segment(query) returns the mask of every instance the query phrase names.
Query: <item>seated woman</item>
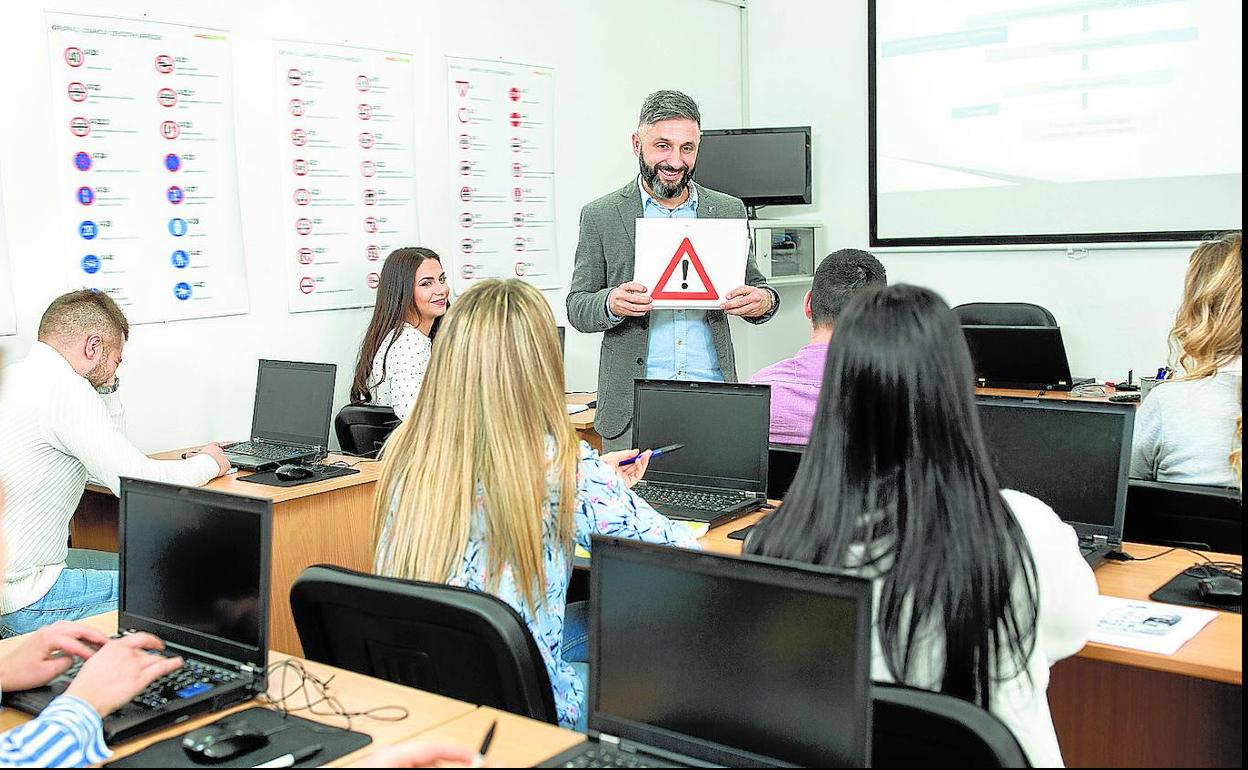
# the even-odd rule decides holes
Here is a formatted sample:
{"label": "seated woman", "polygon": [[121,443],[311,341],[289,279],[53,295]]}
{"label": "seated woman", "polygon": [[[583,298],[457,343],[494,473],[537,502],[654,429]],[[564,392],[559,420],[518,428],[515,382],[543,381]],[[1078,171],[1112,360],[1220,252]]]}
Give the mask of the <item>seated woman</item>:
{"label": "seated woman", "polygon": [[870,578],[875,586],[872,676],[876,681],[901,683],[957,696],[992,711],[1011,729],[1034,766],[1055,766],[1062,761],[1046,698],[1050,666],[1084,646],[1095,620],[1096,583],[1078,548],[1076,533],[1041,501],[1020,492],[999,489],[980,428],[972,387],[972,364],[959,324],[949,307],[930,290],[906,285],[866,288],[849,300],[830,345],[811,441],[784,504],[755,528],[745,546],[749,553],[839,568]]}
{"label": "seated woman", "polygon": [[554,317],[540,291],[518,280],[486,280],[464,293],[446,317],[421,395],[409,419],[392,436],[382,455],[384,464],[378,485],[376,570],[383,575],[448,584],[492,593],[511,605],[525,621],[539,647],[551,681],[560,725],[584,727],[587,668],[584,662],[584,623],[569,606],[565,625],[565,605],[574,544],[589,548],[591,533],[697,548],[690,530],[663,517],[629,490],[648,465],[648,453],[625,471],[617,463],[638,453],[634,450],[600,457],[578,438],[566,414],[563,368]]}
{"label": "seated woman", "polygon": [[391,406],[400,420],[406,420],[419,394],[430,359],[432,342],[448,306],[449,289],[439,256],[428,248],[399,248],[387,257],[380,275],[373,315],[363,339],[357,362],[350,396],[352,403]]}
{"label": "seated woman", "polygon": [[1188,484],[1242,487],[1242,232],[1232,232],[1200,245],[1191,256],[1185,280],[1184,293],[1169,339],[1183,373],[1176,380],[1160,382],[1141,404],[1135,420],[1131,477]]}

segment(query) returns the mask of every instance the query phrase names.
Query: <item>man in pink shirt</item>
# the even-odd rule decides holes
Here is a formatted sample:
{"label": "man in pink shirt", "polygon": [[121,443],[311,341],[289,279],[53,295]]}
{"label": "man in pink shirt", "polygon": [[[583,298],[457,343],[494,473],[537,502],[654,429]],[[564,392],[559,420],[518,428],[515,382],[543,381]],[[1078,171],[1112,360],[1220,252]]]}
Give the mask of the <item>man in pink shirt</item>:
{"label": "man in pink shirt", "polygon": [[806,445],[817,406],[828,346],[834,332],[835,320],[854,293],[866,286],[886,284],[886,270],[871,253],[854,249],[842,249],[825,257],[816,270],[811,287],[805,298],[805,314],[812,324],[810,343],[801,348],[795,356],[764,368],[749,379],[750,383],[771,385],[771,414],[770,439],[771,443]]}

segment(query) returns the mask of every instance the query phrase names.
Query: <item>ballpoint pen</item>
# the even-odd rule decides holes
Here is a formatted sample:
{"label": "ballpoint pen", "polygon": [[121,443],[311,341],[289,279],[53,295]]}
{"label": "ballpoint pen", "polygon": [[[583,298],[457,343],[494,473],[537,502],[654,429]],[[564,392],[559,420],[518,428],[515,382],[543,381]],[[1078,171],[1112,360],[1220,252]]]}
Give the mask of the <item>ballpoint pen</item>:
{"label": "ballpoint pen", "polygon": [[482,766],[491,743],[497,726],[497,720],[494,720],[490,726],[485,736],[477,756],[469,767],[477,768]]}
{"label": "ballpoint pen", "polygon": [[286,768],[291,767],[313,756],[321,751],[323,747],[322,744],[311,744],[268,761],[252,766],[255,768]]}
{"label": "ballpoint pen", "polygon": [[[669,445],[651,450],[650,460],[667,453],[674,452],[686,446],[678,443]],[[623,466],[633,464],[640,458],[642,453],[639,453],[637,456],[621,461],[618,466]]]}

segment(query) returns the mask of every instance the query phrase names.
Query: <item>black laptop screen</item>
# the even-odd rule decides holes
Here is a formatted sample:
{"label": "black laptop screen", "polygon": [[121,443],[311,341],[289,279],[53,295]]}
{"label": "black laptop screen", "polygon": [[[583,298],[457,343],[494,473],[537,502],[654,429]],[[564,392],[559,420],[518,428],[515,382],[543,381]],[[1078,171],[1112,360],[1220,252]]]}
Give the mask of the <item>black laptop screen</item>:
{"label": "black laptop screen", "polygon": [[[634,543],[621,543],[619,548],[603,547],[595,540],[593,573],[596,628],[590,727],[627,739],[727,764],[791,764],[808,767],[866,766],[870,729],[869,682],[870,585],[845,585],[827,573],[785,577],[790,568],[667,549],[672,559],[638,560],[621,551],[640,548]],[[691,748],[705,747],[729,750],[736,760]]]}
{"label": "black laptop screen", "polygon": [[122,497],[122,612],[151,623],[145,630],[158,630],[188,645],[194,637],[204,637],[210,648],[214,639],[265,655],[263,629],[267,622],[268,571],[266,517],[270,504],[266,501],[125,479]]}
{"label": "black laptop screen", "polygon": [[1094,533],[1103,533],[1120,526],[1125,509],[1126,479],[1130,458],[1133,409],[1130,405],[1041,403],[1022,399],[979,397],[978,409],[985,439],[1001,488],[1023,491],[1045,502],[1067,523],[1094,527]]}
{"label": "black laptop screen", "polygon": [[962,329],[972,358],[976,379],[987,386],[1050,387],[1069,388],[1071,377],[1066,353],[1060,329],[1056,327],[1033,327],[974,325],[964,325]]}
{"label": "black laptop screen", "polygon": [[760,492],[765,491],[770,415],[770,389],[765,386],[747,385],[719,385],[711,383],[638,383],[636,387],[634,445],[644,450],[678,443],[686,445],[682,450],[652,460],[646,475],[647,481],[714,486]]}
{"label": "black laptop screen", "polygon": [[312,446],[327,446],[336,370],[336,365],[261,360],[259,367],[256,402],[253,420],[253,438]]}

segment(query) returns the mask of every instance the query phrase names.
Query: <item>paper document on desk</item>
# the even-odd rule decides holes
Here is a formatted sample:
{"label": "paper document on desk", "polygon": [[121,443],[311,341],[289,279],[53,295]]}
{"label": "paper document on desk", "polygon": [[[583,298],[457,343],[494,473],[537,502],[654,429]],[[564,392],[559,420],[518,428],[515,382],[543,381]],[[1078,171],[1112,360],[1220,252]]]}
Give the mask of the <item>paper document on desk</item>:
{"label": "paper document on desk", "polygon": [[[673,524],[683,526],[690,530],[695,538],[700,538],[705,535],[708,530],[709,525],[705,522],[700,522],[680,520],[672,520]],[[588,551],[579,545],[575,547],[574,556],[590,560],[591,556]]]}
{"label": "paper document on desk", "polygon": [[586,411],[590,408],[585,404],[572,404],[565,404],[568,415],[573,415]]}
{"label": "paper document on desk", "polygon": [[1097,596],[1099,618],[1091,636],[1090,641],[1165,655],[1172,655],[1216,617],[1216,611],[1105,596]]}

